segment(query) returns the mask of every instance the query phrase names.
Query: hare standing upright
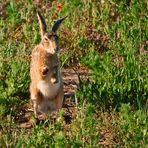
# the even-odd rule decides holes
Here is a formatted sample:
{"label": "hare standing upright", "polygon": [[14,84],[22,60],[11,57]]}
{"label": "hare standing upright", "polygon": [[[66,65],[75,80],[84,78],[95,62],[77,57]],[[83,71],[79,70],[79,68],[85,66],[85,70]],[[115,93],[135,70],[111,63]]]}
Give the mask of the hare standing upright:
{"label": "hare standing upright", "polygon": [[37,11],[38,21],[39,19],[41,38],[41,42],[33,49],[32,54],[30,72],[31,80],[30,89],[31,97],[31,101],[33,102],[34,112],[36,117],[39,111],[40,112],[47,114],[49,112],[56,111],[62,108],[63,100],[63,84],[61,76],[60,69],[59,61],[57,53],[59,49],[58,41],[58,37],[56,33],[56,32],[58,28],[65,18],[63,18],[55,22],[50,32],[47,32],[46,23],[44,19],[41,14]]}

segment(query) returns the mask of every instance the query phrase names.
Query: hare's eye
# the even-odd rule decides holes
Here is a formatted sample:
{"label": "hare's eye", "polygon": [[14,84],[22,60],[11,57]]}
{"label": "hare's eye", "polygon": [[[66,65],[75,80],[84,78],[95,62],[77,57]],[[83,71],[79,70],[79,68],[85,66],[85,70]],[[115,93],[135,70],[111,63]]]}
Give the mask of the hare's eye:
{"label": "hare's eye", "polygon": [[46,37],[43,39],[46,41],[48,41],[48,38]]}

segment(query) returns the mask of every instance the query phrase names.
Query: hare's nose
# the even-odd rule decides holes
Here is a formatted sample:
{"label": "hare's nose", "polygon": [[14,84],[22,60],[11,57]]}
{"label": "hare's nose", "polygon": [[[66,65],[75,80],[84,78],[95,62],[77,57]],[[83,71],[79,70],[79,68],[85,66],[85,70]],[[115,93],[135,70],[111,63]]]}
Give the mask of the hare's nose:
{"label": "hare's nose", "polygon": [[46,75],[48,73],[49,69],[46,67],[44,67],[42,73],[44,75]]}

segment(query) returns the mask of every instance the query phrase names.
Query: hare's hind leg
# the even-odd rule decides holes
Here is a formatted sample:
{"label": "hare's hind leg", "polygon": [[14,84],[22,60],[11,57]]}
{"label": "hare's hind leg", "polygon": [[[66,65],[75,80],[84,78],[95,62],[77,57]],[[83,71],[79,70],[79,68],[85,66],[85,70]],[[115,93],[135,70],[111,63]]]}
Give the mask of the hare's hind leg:
{"label": "hare's hind leg", "polygon": [[30,98],[33,104],[33,106],[35,117],[37,117],[38,113],[38,106],[42,99],[42,97],[39,90],[37,89],[31,89],[30,93],[31,91],[31,98]]}
{"label": "hare's hind leg", "polygon": [[33,110],[35,115],[36,118],[37,116],[38,105],[36,96],[33,94],[31,94],[31,98],[30,98],[33,106]]}
{"label": "hare's hind leg", "polygon": [[33,106],[35,117],[37,117],[37,115],[38,105],[36,100],[33,100]]}
{"label": "hare's hind leg", "polygon": [[62,108],[64,95],[63,90],[63,86],[62,86],[59,91],[55,99],[56,110],[57,109],[58,110]]}
{"label": "hare's hind leg", "polygon": [[50,115],[53,119],[53,117],[57,119],[58,122],[60,120],[59,115],[59,111],[62,107],[63,103],[63,88],[60,88],[60,89],[57,95],[54,99],[53,102],[54,100],[55,110],[50,113]]}

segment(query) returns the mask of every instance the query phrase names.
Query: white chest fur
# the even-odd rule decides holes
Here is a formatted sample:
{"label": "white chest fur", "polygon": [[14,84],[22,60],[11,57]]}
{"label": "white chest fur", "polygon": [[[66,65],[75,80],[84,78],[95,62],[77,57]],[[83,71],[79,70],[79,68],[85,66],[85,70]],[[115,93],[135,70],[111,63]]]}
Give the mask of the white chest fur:
{"label": "white chest fur", "polygon": [[57,82],[59,83],[53,83],[55,84],[48,82],[47,82],[43,80],[42,80],[38,82],[37,87],[41,92],[44,97],[47,98],[52,98],[56,96],[58,90],[59,90],[61,83],[61,81]]}

